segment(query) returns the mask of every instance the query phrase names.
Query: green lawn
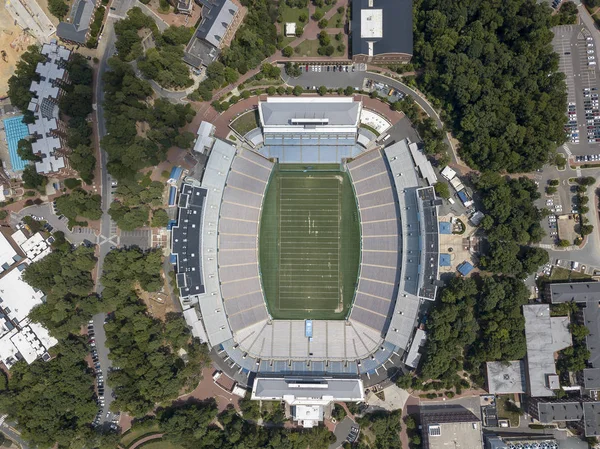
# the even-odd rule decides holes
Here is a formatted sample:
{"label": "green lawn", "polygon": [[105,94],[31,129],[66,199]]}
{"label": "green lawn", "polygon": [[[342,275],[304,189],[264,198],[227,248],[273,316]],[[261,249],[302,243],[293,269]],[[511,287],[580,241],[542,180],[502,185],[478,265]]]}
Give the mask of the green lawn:
{"label": "green lawn", "polygon": [[[329,19],[329,23],[328,27],[331,28],[343,28],[346,20],[346,11],[345,11],[341,14],[337,12],[333,15],[331,19]],[[337,21],[341,19],[341,24],[342,25],[338,26]]]}
{"label": "green lawn", "polygon": [[243,136],[250,131],[258,127],[259,125],[259,117],[258,110],[253,110],[245,113],[237,118],[231,125],[234,130]]}
{"label": "green lawn", "polygon": [[324,15],[330,10],[332,9],[335,4],[335,2],[334,2],[330,5],[325,4],[322,8],[316,8],[316,11],[321,11],[323,14]]}
{"label": "green lawn", "polygon": [[139,446],[139,449],[143,448],[144,449],[184,449],[183,446],[177,445],[167,441],[159,440],[154,440],[142,445],[143,446]]}
{"label": "green lawn", "polygon": [[263,206],[260,234],[260,263],[262,279],[269,309],[275,319],[344,319],[352,301],[358,272],[360,253],[360,230],[356,205],[350,181],[346,173],[328,172],[318,170],[305,173],[301,171],[275,171],[270,181]]}
{"label": "green lawn", "polygon": [[[301,49],[295,53],[301,56],[320,56],[318,53],[319,43],[319,39],[311,40],[308,39],[301,42],[296,48]],[[339,41],[335,40],[335,35],[331,35],[331,44],[336,49],[332,57],[339,57],[344,56],[346,52],[339,52],[337,49],[337,45],[339,45]]]}
{"label": "green lawn", "polygon": [[281,28],[284,33],[285,23],[294,22],[298,25],[303,26],[306,24],[299,21],[299,17],[303,12],[308,19],[309,12],[308,14],[308,8],[291,8],[285,5],[280,8],[280,12],[282,20],[281,23]]}
{"label": "green lawn", "polygon": [[123,434],[120,443],[125,448],[131,444],[135,440],[136,440],[142,436],[148,434],[153,434],[158,432],[159,430],[158,424],[148,428],[131,430]]}
{"label": "green lawn", "polygon": [[516,411],[516,406],[511,403],[507,403],[510,397],[506,396],[497,396],[496,402],[498,418],[501,419],[508,419],[511,427],[518,427],[519,421],[520,413]]}
{"label": "green lawn", "polygon": [[554,267],[551,274],[550,279],[552,281],[561,281],[576,280],[591,279],[591,276],[577,271],[574,271],[559,267]]}

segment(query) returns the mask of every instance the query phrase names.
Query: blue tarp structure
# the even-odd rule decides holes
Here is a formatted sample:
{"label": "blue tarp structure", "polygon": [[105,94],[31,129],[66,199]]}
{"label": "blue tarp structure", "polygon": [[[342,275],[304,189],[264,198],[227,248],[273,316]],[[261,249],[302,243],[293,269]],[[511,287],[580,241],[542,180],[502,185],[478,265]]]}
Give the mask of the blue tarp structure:
{"label": "blue tarp structure", "polygon": [[178,166],[174,166],[171,171],[169,179],[172,180],[177,181],[181,177],[183,170],[183,168]]}
{"label": "blue tarp structure", "polygon": [[439,233],[442,234],[452,234],[451,225],[449,222],[439,222]]}
{"label": "blue tarp structure", "polygon": [[473,265],[470,263],[465,261],[465,262],[458,266],[458,270],[461,275],[466,276],[474,269]]}
{"label": "blue tarp structure", "polygon": [[440,254],[439,264],[442,268],[443,267],[451,266],[451,261],[450,254],[448,254],[442,253],[443,254]]}
{"label": "blue tarp structure", "polygon": [[172,227],[176,225],[177,223],[177,221],[175,220],[170,220],[167,226],[167,230],[172,230]]}
{"label": "blue tarp structure", "polygon": [[175,254],[171,254],[170,257],[170,263],[172,264],[176,264],[177,262],[177,256]]}
{"label": "blue tarp structure", "polygon": [[169,197],[168,204],[170,207],[175,205],[176,203],[176,199],[177,189],[175,186],[171,186],[170,189],[169,193]]}
{"label": "blue tarp structure", "polygon": [[312,320],[306,320],[305,323],[305,336],[308,338],[312,338],[313,334],[313,324]]}
{"label": "blue tarp structure", "polygon": [[463,204],[467,202],[468,200],[468,198],[465,192],[461,190],[462,191],[457,192],[457,194],[459,198]]}

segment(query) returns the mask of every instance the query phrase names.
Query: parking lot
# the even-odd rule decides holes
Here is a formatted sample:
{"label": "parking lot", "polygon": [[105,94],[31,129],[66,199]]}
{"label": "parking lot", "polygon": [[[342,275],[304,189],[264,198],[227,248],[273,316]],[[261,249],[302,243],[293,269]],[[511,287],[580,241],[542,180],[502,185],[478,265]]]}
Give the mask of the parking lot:
{"label": "parking lot", "polygon": [[149,229],[146,230],[122,231],[120,237],[120,242],[121,246],[128,247],[136,246],[143,250],[149,249],[151,246],[151,241],[152,231]]}
{"label": "parking lot", "polygon": [[554,28],[555,36],[553,43],[554,48],[559,56],[559,70],[563,72],[566,78],[568,107],[567,112],[568,121],[565,130],[569,145],[564,147],[568,156],[573,156],[573,162],[584,163],[590,159],[583,159],[576,157],[599,154],[600,150],[597,145],[600,141],[600,113],[597,68],[597,54],[593,38],[590,32],[584,25],[567,25]]}

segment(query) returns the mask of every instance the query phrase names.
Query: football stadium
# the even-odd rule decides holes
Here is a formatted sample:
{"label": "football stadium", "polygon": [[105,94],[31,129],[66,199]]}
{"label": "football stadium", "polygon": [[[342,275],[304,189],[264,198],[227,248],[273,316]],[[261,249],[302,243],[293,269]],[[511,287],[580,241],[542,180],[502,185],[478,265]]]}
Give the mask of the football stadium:
{"label": "football stadium", "polygon": [[384,147],[373,142],[366,146],[359,143],[362,103],[352,98],[279,98],[258,101],[261,139],[258,146],[235,145],[215,137],[201,179],[186,177],[179,191],[177,224],[172,227],[171,248],[184,315],[193,335],[209,345],[218,361],[252,388],[253,399],[284,400],[293,408],[294,416],[304,414],[304,425],[312,425],[322,419],[322,407],[333,400],[363,401],[364,387],[385,379],[387,371],[414,358],[419,311],[425,301],[435,300],[439,260],[437,208],[440,204],[429,181],[432,168],[416,145],[404,139]]}

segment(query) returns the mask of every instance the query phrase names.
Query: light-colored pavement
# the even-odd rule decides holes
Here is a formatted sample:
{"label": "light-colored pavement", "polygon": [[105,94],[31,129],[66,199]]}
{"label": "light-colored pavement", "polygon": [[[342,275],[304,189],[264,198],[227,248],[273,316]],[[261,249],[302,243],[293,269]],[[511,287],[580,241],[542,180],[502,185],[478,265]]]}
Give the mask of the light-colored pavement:
{"label": "light-colored pavement", "polygon": [[14,428],[15,424],[4,421],[0,426],[0,431],[3,433],[17,445],[22,449],[29,449],[27,442],[22,439],[19,432]]}
{"label": "light-colored pavement", "polygon": [[369,406],[378,407],[390,411],[392,411],[404,408],[404,406],[409,397],[409,393],[405,390],[398,387],[394,384],[382,389],[384,396],[384,400],[380,399],[377,395],[370,391],[366,398],[366,402]]}

